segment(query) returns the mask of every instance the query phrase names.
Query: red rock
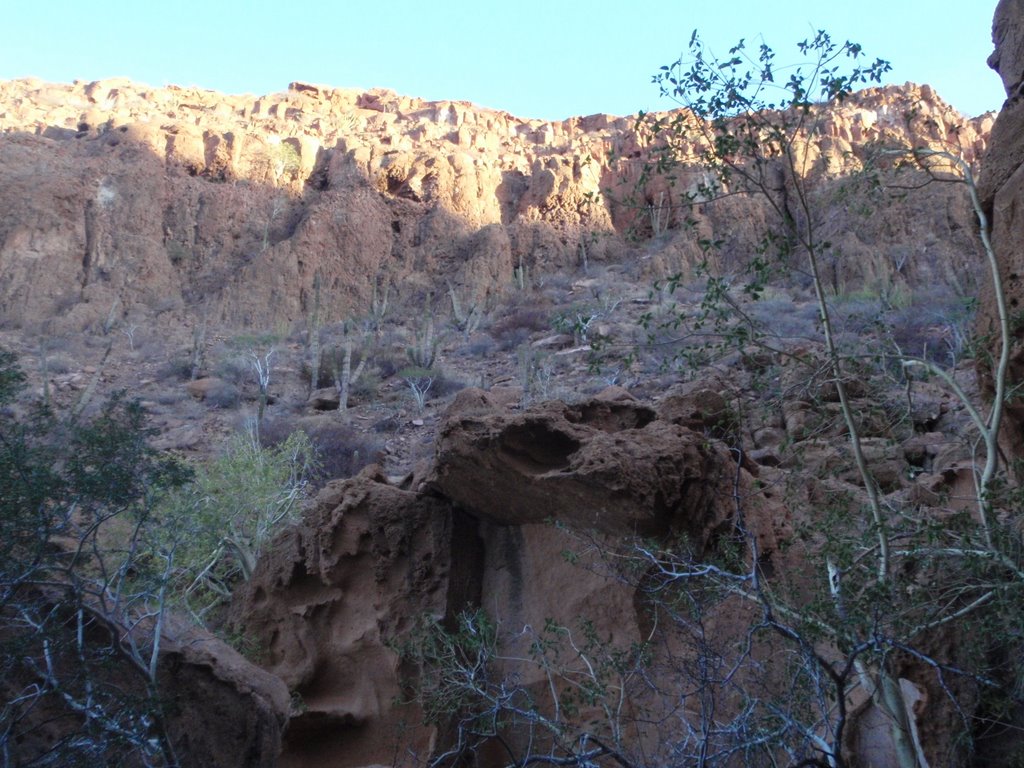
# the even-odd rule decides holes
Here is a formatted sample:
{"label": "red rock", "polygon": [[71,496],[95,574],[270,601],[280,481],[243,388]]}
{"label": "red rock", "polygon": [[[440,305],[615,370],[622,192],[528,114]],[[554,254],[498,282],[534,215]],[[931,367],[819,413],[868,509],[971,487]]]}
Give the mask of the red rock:
{"label": "red rock", "polygon": [[[463,103],[427,102],[379,89],[363,93],[295,82],[288,92],[255,98],[181,87],[149,88],[118,79],[71,86],[19,80],[0,83],[0,204],[8,214],[0,224],[0,321],[76,331],[103,321],[116,299],[124,312],[153,313],[203,300],[217,306],[220,321],[263,327],[304,318],[315,272],[327,283],[325,314],[368,306],[373,284],[382,273],[396,282],[412,278],[440,293],[446,277],[481,294],[505,289],[520,258],[533,274],[577,265],[579,238],[602,232],[589,257],[596,262],[643,256],[651,278],[702,260],[695,233],[682,226],[679,190],[656,178],[643,193],[664,208],[662,241],[653,254],[626,238],[638,211],[620,202],[634,186],[648,142],[631,121],[602,115],[555,122],[515,121],[509,115]],[[844,256],[835,279],[853,289],[860,281],[897,275],[888,251],[903,242],[930,242],[926,254],[917,254],[899,273],[910,285],[927,285],[974,250],[969,211],[941,184],[908,201],[879,210],[869,220],[836,208],[824,233],[842,247]],[[838,174],[859,168],[861,142],[953,139],[969,162],[984,149],[986,120],[965,120],[926,88],[908,87],[865,90],[832,109],[828,141],[818,149]],[[736,202],[695,213],[701,238],[730,232],[723,259],[739,264],[756,245],[764,212],[749,202]],[[897,115],[909,112],[923,116],[910,129]],[[701,174],[684,168],[678,174],[696,184]]]}

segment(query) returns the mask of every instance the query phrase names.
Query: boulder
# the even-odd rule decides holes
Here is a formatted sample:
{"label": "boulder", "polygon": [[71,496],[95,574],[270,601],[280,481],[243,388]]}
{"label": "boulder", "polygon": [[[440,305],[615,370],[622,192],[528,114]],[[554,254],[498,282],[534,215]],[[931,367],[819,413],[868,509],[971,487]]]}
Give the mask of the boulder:
{"label": "boulder", "polygon": [[729,517],[728,505],[714,492],[732,462],[726,449],[709,443],[702,435],[682,425],[659,419],[651,408],[634,401],[599,397],[573,405],[552,401],[516,414],[497,410],[483,391],[470,388],[459,393],[440,425],[433,487],[453,502],[491,523],[502,525],[536,524],[551,519],[580,530],[594,529],[606,533],[653,535],[682,530],[699,538]]}

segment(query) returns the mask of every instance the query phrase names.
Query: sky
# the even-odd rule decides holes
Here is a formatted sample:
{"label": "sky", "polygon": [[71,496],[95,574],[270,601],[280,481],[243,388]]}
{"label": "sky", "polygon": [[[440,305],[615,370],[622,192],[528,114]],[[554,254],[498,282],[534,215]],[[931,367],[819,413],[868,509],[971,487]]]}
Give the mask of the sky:
{"label": "sky", "polygon": [[777,51],[779,62],[798,60],[795,44],[820,29],[861,44],[866,55],[891,61],[890,83],[930,83],[943,98],[969,117],[1000,107],[1004,95],[998,77],[984,63],[991,50],[991,18],[997,0],[958,4],[942,0],[666,0],[629,5],[622,0],[519,2],[483,0],[274,0],[177,0],[168,4],[147,0],[87,2],[80,0],[0,0],[0,80],[32,75],[55,83],[123,76],[152,85],[191,85],[232,93],[264,94],[283,90],[293,81],[357,88],[383,87],[430,100],[464,100],[526,118],[556,119],[602,112],[619,115],[672,108],[650,81],[659,67],[679,59],[695,28],[712,49],[723,54],[741,37],[754,44],[762,39]]}

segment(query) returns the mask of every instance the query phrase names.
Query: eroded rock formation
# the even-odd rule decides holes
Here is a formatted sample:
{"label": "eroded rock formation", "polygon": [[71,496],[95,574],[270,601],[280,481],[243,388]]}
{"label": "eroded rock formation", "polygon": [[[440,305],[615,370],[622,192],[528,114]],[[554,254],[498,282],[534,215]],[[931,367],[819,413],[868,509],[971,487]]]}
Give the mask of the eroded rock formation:
{"label": "eroded rock formation", "polygon": [[[0,84],[0,322],[77,331],[114,313],[194,318],[200,315],[238,325],[264,326],[304,316],[315,272],[321,273],[329,310],[365,312],[374,283],[399,283],[409,299],[448,280],[479,297],[507,286],[520,263],[536,278],[582,261],[634,260],[640,273],[656,276],[690,267],[702,257],[697,238],[729,232],[725,258],[745,258],[758,239],[757,221],[765,215],[749,201],[696,211],[680,204],[682,190],[657,179],[638,191],[635,186],[653,137],[631,119],[597,115],[552,122],[529,120],[459,102],[427,102],[379,90],[364,92],[294,83],[285,94],[234,96],[177,87],[151,88],[119,79],[60,86],[23,79]],[[835,284],[848,287],[895,278],[923,286],[958,270],[975,253],[968,209],[940,184],[904,204],[882,207],[871,217],[838,204],[832,207],[828,235],[836,234],[843,256],[836,266]],[[952,146],[972,163],[986,147],[990,117],[966,119],[944,104],[930,87],[870,89],[831,109],[816,139],[811,158],[837,177],[859,167],[864,144],[878,140]],[[695,215],[698,233],[681,225]],[[625,237],[635,224],[641,243]]]}
{"label": "eroded rock formation", "polygon": [[371,466],[357,478],[325,488],[300,527],[281,536],[235,604],[236,621],[267,649],[266,666],[302,698],[301,712],[293,716],[286,735],[283,765],[359,766],[388,760],[392,749],[413,750],[422,758],[437,746],[437,734],[422,725],[422,712],[399,702],[403,692],[399,657],[393,647],[424,613],[450,621],[464,608],[484,606],[502,626],[542,628],[549,619],[570,627],[586,617],[623,648],[640,640],[643,618],[637,614],[634,591],[607,574],[568,563],[561,553],[580,544],[571,531],[621,538],[640,532],[664,536],[688,534],[696,541],[707,541],[730,515],[728,488],[736,481],[728,450],[708,444],[701,434],[657,412],[615,391],[573,407],[555,402],[521,414],[479,389],[461,392],[447,417],[434,472],[416,490],[394,487]]}
{"label": "eroded rock formation", "polygon": [[[423,758],[451,742],[452,734],[424,724],[420,709],[402,701],[414,688],[416,670],[403,667],[398,649],[425,614],[453,628],[458,612],[481,607],[510,637],[509,657],[527,659],[532,641],[548,624],[575,629],[587,622],[608,649],[629,649],[648,644],[651,670],[670,692],[694,684],[682,678],[688,647],[674,634],[664,604],[650,603],[649,591],[608,564],[630,541],[684,542],[699,559],[727,558],[739,524],[756,544],[761,570],[800,593],[822,578],[810,565],[818,534],[813,534],[823,510],[845,499],[856,506],[858,478],[843,479],[843,445],[815,466],[813,455],[819,440],[796,436],[797,450],[808,452],[808,465],[790,469],[755,464],[730,447],[741,428],[719,382],[678,386],[655,405],[640,403],[617,387],[575,405],[552,401],[522,411],[506,393],[467,389],[458,395],[440,427],[435,463],[395,485],[373,468],[323,491],[299,528],[282,534],[234,604],[235,621],[267,651],[266,668],[285,681],[301,702],[286,732],[283,766],[356,766]],[[952,750],[954,710],[930,668],[909,661],[898,671],[929,759]],[[952,454],[910,482],[909,463],[942,435],[907,441],[906,457],[868,451],[876,472],[893,463],[892,500],[941,505],[957,478]],[[880,715],[863,695],[851,705],[848,748],[865,759],[888,761],[893,755]],[[674,742],[675,700],[642,692],[633,703],[648,716],[630,721],[633,737],[654,751]],[[705,631],[725,648],[741,647],[758,609],[736,597],[707,607]],[[538,665],[505,661],[493,674],[513,674],[517,684],[543,698],[548,684]],[[757,651],[768,664],[758,685],[786,687],[784,656],[772,656],[769,642]],[[955,654],[955,646],[937,637],[934,654]],[[728,693],[717,704],[728,711]],[[480,752],[481,765],[493,764]]]}
{"label": "eroded rock formation", "polygon": [[[988,62],[1002,78],[1007,98],[992,127],[992,143],[983,160],[979,189],[982,205],[990,221],[992,245],[998,262],[1010,320],[1013,345],[1008,373],[1008,384],[1012,387],[1024,380],[1024,327],[1018,320],[1024,305],[1024,224],[1019,216],[1024,194],[1024,177],[1021,172],[1024,162],[1024,99],[1021,90],[1024,82],[1024,4],[1016,0],[1001,0],[993,18],[993,41],[995,49]],[[990,280],[982,292],[977,328],[981,336],[988,338],[992,361],[999,358],[998,307]],[[1024,458],[1024,407],[1016,397],[1006,404],[1006,421],[1002,442],[1014,460]],[[979,372],[991,397],[993,387],[990,360],[979,363]]]}

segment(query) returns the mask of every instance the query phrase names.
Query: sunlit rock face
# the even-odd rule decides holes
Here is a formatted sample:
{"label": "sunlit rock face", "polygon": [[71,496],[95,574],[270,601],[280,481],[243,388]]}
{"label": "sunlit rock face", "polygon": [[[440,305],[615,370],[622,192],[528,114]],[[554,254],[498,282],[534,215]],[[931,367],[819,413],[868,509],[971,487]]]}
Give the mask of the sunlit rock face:
{"label": "sunlit rock face", "polygon": [[[536,277],[589,262],[629,262],[646,279],[691,268],[703,257],[698,240],[712,236],[727,240],[721,258],[739,265],[757,245],[765,210],[749,199],[704,209],[683,203],[701,173],[684,164],[676,187],[659,178],[636,186],[655,137],[632,118],[595,115],[551,122],[525,119],[462,102],[429,102],[383,90],[357,91],[294,83],[283,93],[241,97],[182,87],[153,88],[121,79],[63,85],[30,80],[0,84],[0,323],[74,332],[106,316],[114,302],[123,311],[188,319],[198,314],[237,325],[265,326],[299,318],[307,311],[316,272],[324,280],[324,301],[352,311],[368,308],[374,284],[390,281],[412,294],[445,288],[445,280],[480,297],[505,288],[520,265]],[[833,279],[847,288],[889,280],[924,286],[970,268],[977,255],[969,210],[958,195],[939,185],[868,214],[838,203],[829,212],[826,233],[842,251]],[[808,151],[814,166],[836,181],[861,168],[865,146],[878,141],[950,146],[972,163],[985,151],[992,116],[967,119],[948,106],[927,86],[909,85],[866,90],[827,111]],[[695,158],[700,144],[683,149]]]}

